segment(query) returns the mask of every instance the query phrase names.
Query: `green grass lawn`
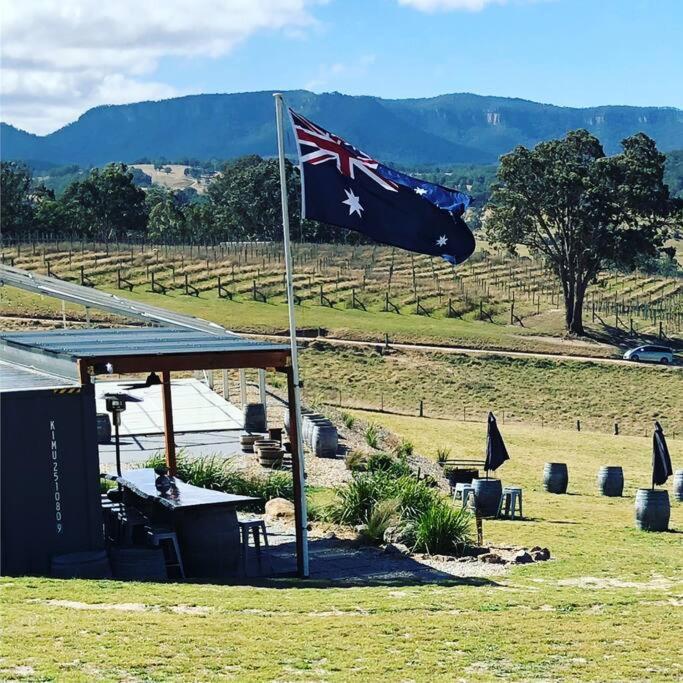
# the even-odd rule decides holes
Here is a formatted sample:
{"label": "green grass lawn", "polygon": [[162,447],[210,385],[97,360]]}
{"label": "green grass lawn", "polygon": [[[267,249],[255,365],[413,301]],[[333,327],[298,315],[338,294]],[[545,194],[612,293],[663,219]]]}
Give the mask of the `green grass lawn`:
{"label": "green grass lawn", "polygon": [[[113,681],[222,680],[249,681],[454,681],[526,680],[677,681],[683,677],[680,637],[683,627],[683,504],[674,505],[671,526],[678,532],[650,534],[633,529],[633,492],[648,481],[649,439],[558,431],[510,425],[502,427],[512,458],[499,472],[505,482],[524,485],[526,522],[485,521],[485,539],[490,542],[549,546],[554,561],[522,566],[488,582],[352,587],[294,583],[256,587],[191,584],[158,584],[6,578],[0,581],[3,631],[0,676],[5,680]],[[454,454],[473,455],[483,452],[484,425],[438,420],[359,414],[380,422],[414,443],[418,451],[433,455],[439,445],[450,445]],[[627,486],[623,499],[606,499],[595,494],[595,474],[601,464],[623,464]],[[567,461],[570,473],[569,496],[545,494],[540,483],[542,466],[548,460]],[[673,460],[680,466],[683,440],[669,440]]]}

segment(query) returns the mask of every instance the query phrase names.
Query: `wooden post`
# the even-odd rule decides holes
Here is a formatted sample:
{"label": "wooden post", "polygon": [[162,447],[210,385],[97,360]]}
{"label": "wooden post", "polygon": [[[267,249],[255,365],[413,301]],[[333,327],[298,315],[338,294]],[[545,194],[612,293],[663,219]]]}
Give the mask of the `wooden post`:
{"label": "wooden post", "polygon": [[229,377],[227,368],[222,370],[223,392],[223,397],[225,401],[229,401]]}
{"label": "wooden post", "polygon": [[247,396],[246,375],[245,371],[242,367],[239,371],[240,394],[241,406],[243,411],[246,406],[247,402]]}
{"label": "wooden post", "polygon": [[259,391],[260,401],[264,408],[264,418],[267,425],[267,405],[266,382],[266,375],[264,369],[260,368],[258,371],[258,377]]}
{"label": "wooden post", "polygon": [[298,450],[298,431],[300,426],[297,422],[296,399],[292,366],[286,368],[287,379],[289,422],[289,438],[291,446],[293,483],[294,491],[295,525],[296,552],[297,558],[297,574],[302,577],[306,575],[304,561],[305,531],[303,525],[304,513],[302,503],[302,497],[305,474],[301,477],[304,468],[299,464],[301,455]]}
{"label": "wooden post", "polygon": [[176,453],[175,448],[172,404],[170,372],[165,369],[162,373],[162,397],[164,416],[164,433],[166,462],[171,476],[176,476],[177,472]]}

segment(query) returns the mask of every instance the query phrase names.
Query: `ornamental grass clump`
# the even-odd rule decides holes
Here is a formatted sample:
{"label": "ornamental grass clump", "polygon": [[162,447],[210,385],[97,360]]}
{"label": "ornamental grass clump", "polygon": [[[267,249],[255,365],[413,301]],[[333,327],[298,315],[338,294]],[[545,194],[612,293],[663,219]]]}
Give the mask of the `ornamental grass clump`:
{"label": "ornamental grass clump", "polygon": [[404,530],[404,537],[407,544],[413,551],[434,554],[460,554],[464,546],[471,541],[471,514],[462,508],[457,508],[444,498],[436,501],[412,521],[407,524]]}
{"label": "ornamental grass clump", "polygon": [[386,499],[377,502],[368,516],[366,525],[362,531],[362,536],[371,542],[379,544],[383,542],[385,533],[388,528],[395,526],[400,522],[400,517],[398,501],[393,499]]}
{"label": "ornamental grass clump", "polygon": [[[362,525],[359,532],[365,540],[375,543],[382,543],[385,531],[390,527],[397,527],[406,544],[414,551],[444,554],[457,553],[469,542],[471,520],[469,512],[455,508],[443,494],[414,477],[404,462],[386,453],[372,454],[366,463],[367,471],[354,471],[352,480],[337,488],[335,500],[327,507],[325,516],[328,521],[351,526]],[[408,469],[407,474],[401,467]]]}

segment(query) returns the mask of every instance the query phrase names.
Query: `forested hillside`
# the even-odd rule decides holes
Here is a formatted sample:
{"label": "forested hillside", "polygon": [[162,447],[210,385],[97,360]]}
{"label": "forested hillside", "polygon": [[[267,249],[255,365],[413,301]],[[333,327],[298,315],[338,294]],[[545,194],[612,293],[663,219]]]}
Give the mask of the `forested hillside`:
{"label": "forested hillside", "polygon": [[[586,128],[600,139],[607,153],[618,152],[620,140],[638,131],[648,133],[663,151],[680,148],[683,137],[683,111],[673,108],[607,106],[579,109],[542,104],[519,99],[458,94],[419,99],[394,100],[329,93],[315,94],[304,90],[285,93],[288,104],[385,162],[413,166],[420,164],[491,164],[519,143],[530,147],[539,141],[562,136],[571,129]],[[117,161],[132,163],[143,157],[174,159],[189,157],[200,159],[231,159],[248,154],[275,155],[274,106],[270,91],[232,94],[198,95],[153,102],[97,107],[84,113],[78,120],[46,136],[36,136],[2,123],[0,134],[3,159],[94,166]]]}

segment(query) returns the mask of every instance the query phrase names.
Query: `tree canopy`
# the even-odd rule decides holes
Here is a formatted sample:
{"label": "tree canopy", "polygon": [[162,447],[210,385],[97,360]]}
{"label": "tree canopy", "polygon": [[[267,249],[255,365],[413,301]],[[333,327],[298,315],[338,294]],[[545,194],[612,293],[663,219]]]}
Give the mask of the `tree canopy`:
{"label": "tree canopy", "polygon": [[585,130],[576,130],[561,139],[542,142],[531,150],[521,146],[502,157],[486,223],[488,237],[514,252],[519,245],[525,245],[535,254],[543,256],[560,281],[563,289],[567,331],[584,334],[582,314],[586,289],[604,267],[611,265],[629,269],[644,257],[656,257],[664,246],[673,209],[667,186],[663,182],[665,157],[657,149],[653,140],[641,132],[622,141],[623,152],[610,157],[606,156],[598,139]]}

